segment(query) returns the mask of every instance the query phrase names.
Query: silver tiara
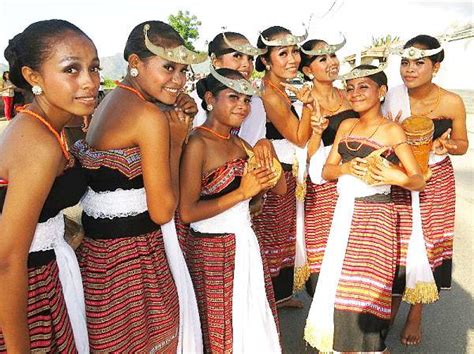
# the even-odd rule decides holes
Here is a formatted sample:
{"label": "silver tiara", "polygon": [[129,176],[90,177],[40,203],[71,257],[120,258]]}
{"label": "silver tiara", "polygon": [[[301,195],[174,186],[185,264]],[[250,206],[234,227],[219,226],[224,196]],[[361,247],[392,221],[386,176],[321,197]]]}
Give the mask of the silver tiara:
{"label": "silver tiara", "polygon": [[244,79],[231,79],[219,74],[211,65],[210,68],[210,73],[213,77],[226,86],[231,89],[239,93],[247,95],[254,95],[261,96],[261,90],[254,88],[250,82]]}
{"label": "silver tiara", "polygon": [[405,48],[405,49],[399,47],[395,48],[392,48],[390,51],[391,54],[399,55],[403,58],[411,59],[413,60],[420,59],[426,57],[427,57],[440,53],[443,49],[443,48],[440,44],[440,47],[433,49],[422,49],[414,47]]}
{"label": "silver tiara", "polygon": [[254,56],[263,55],[267,52],[267,48],[262,49],[254,47],[250,43],[242,44],[238,44],[234,43],[228,39],[227,38],[225,34],[225,32],[222,33],[224,41],[229,48],[233,49],[238,52],[251,56]]}
{"label": "silver tiara", "polygon": [[370,76],[383,71],[387,66],[387,62],[382,62],[377,68],[371,69],[360,69],[356,68],[345,74],[338,76],[338,79],[345,81],[353,79],[365,77]]}
{"label": "silver tiara", "polygon": [[150,25],[145,23],[143,31],[144,31],[145,43],[146,48],[152,53],[165,59],[170,61],[182,64],[196,64],[201,63],[207,60],[207,54],[195,52],[188,49],[183,45],[173,48],[164,48],[156,45],[152,43],[149,39],[147,34],[150,29]]}
{"label": "silver tiara", "polygon": [[306,29],[304,34],[300,36],[296,36],[291,34],[287,34],[285,37],[278,39],[272,40],[266,39],[260,32],[260,37],[262,41],[267,47],[270,46],[287,46],[296,45],[304,41],[305,41],[308,36],[308,30]]}
{"label": "silver tiara", "polygon": [[306,50],[302,47],[300,48],[301,52],[307,55],[311,56],[326,55],[330,55],[341,49],[346,43],[346,39],[344,35],[343,37],[343,41],[340,43],[332,45],[327,45],[324,47],[320,49],[312,50]]}

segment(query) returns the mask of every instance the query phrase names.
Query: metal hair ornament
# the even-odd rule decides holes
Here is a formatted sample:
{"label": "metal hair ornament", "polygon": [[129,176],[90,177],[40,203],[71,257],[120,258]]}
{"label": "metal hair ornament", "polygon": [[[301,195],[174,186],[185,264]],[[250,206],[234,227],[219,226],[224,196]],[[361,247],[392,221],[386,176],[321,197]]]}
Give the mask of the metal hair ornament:
{"label": "metal hair ornament", "polygon": [[402,49],[404,48],[393,48],[390,52],[392,53],[390,54],[400,55],[401,57],[413,60],[421,59],[422,58],[431,56],[439,53],[443,50],[443,46],[441,44],[440,47],[433,49],[422,49],[414,47],[413,46],[408,48]]}
{"label": "metal hair ornament", "polygon": [[338,76],[338,79],[345,81],[358,78],[367,77],[373,75],[382,71],[387,67],[387,63],[383,61],[377,68],[373,69],[354,69],[347,73],[343,75]]}
{"label": "metal hair ornament", "polygon": [[210,73],[213,77],[226,86],[231,89],[239,93],[247,95],[254,95],[261,96],[261,90],[254,88],[250,82],[244,79],[231,79],[221,75],[214,69],[211,64],[210,69]]}
{"label": "metal hair ornament", "polygon": [[343,41],[337,44],[331,45],[327,45],[324,47],[320,49],[310,50],[305,50],[302,46],[300,49],[301,52],[307,55],[312,56],[326,55],[330,55],[341,49],[346,43],[346,39],[344,35],[343,36]]}
{"label": "metal hair ornament", "polygon": [[287,46],[296,45],[304,41],[305,41],[308,36],[308,30],[306,29],[304,34],[300,36],[296,36],[291,34],[287,34],[285,37],[273,40],[266,39],[260,32],[260,37],[262,41],[267,47],[271,46],[275,47],[276,46]]}
{"label": "metal hair ornament", "polygon": [[145,24],[143,29],[144,33],[145,41],[145,45],[148,50],[154,54],[164,59],[174,62],[187,65],[192,64],[196,64],[204,62],[207,58],[207,53],[202,53],[194,52],[188,49],[183,45],[170,49],[161,47],[154,44],[150,41],[147,34],[150,28],[150,24]]}
{"label": "metal hair ornament", "polygon": [[236,51],[247,55],[252,56],[264,55],[268,50],[267,48],[262,49],[254,47],[250,43],[242,44],[238,44],[234,43],[228,39],[227,38],[224,31],[222,33],[223,39],[227,46]]}

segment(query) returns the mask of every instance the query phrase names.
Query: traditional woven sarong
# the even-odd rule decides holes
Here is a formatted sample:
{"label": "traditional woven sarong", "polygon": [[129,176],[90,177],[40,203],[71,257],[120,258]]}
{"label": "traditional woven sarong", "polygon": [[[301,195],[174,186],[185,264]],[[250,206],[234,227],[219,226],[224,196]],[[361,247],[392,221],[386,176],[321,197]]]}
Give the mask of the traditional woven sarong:
{"label": "traditional woven sarong", "polygon": [[[247,204],[239,204],[215,217],[191,224],[191,231],[187,241],[188,249],[187,260],[196,291],[201,318],[205,348],[207,352],[248,352],[249,348],[275,351],[270,348],[279,348],[277,329],[277,317],[272,288],[267,266],[258,246],[258,242],[250,226],[250,218]],[[201,199],[211,199],[225,194],[238,187],[243,170],[245,159],[236,159],[209,173],[202,180]],[[259,273],[261,277],[258,285],[239,295],[236,303],[234,293],[242,292],[248,278],[256,277]],[[264,331],[257,342],[254,337],[260,330]],[[248,306],[260,306],[254,311],[248,312]],[[240,258],[238,268],[236,268],[236,256]],[[249,321],[258,327],[253,331]],[[250,268],[242,273],[241,266]],[[242,285],[236,290],[233,286],[239,286],[235,281]],[[231,228],[237,235],[229,232]],[[242,263],[242,257],[248,260]],[[256,273],[249,276],[248,272]]]}

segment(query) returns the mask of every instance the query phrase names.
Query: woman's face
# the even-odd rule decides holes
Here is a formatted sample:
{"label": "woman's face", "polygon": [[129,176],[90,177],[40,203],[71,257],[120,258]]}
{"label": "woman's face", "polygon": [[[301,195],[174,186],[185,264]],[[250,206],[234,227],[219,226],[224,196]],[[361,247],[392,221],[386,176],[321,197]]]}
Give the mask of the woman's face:
{"label": "woman's face", "polygon": [[[226,68],[236,70],[240,72],[246,79],[249,79],[254,69],[254,60],[253,56],[247,55],[236,51],[236,52],[229,53],[222,55],[215,59],[213,63],[214,67],[219,68]],[[249,43],[244,38],[239,39],[231,40],[238,45],[244,45]]]}
{"label": "woman's face", "polygon": [[[331,54],[317,56],[309,66],[310,71],[314,76],[317,81],[324,82],[328,81],[333,82],[337,77],[339,73],[340,64],[338,59],[335,53]],[[314,46],[313,50],[321,49],[328,44],[321,42]]]}
{"label": "woman's face", "polygon": [[224,124],[233,127],[239,127],[250,112],[251,96],[239,93],[231,89],[227,88],[219,92],[212,103],[214,107],[213,112],[213,116],[220,120]]}
{"label": "woman's face", "polygon": [[346,86],[347,97],[350,102],[352,107],[354,111],[359,112],[365,112],[375,107],[376,106],[380,107],[380,98],[384,95],[386,90],[385,86],[379,87],[378,84],[369,78],[365,77],[361,78],[353,79],[347,81]]}
{"label": "woman's face", "polygon": [[7,72],[5,72],[4,75],[5,80],[9,80],[9,73]]}
{"label": "woman's face", "polygon": [[[416,59],[412,59],[402,58],[400,66],[400,74],[405,85],[409,88],[415,88],[431,82],[433,77],[433,74],[438,71],[439,67],[439,63],[435,64],[428,58],[426,57],[424,58]],[[416,44],[415,47],[422,49],[427,49]]]}
{"label": "woman's face", "polygon": [[135,79],[143,90],[149,95],[163,103],[170,105],[175,103],[178,95],[181,93],[186,83],[186,76],[188,69],[188,65],[173,62],[162,58],[158,56],[153,56],[143,60],[139,60],[137,66],[139,74]]}
{"label": "woman's face", "polygon": [[[270,59],[271,71],[277,76],[283,79],[291,79],[296,77],[301,59],[300,53],[298,47],[295,45],[292,46],[274,47],[270,49]],[[271,39],[277,39],[277,37]]]}
{"label": "woman's face", "polygon": [[42,64],[39,70],[38,74],[37,84],[42,88],[44,93],[41,97],[45,97],[49,104],[63,111],[79,116],[89,115],[93,113],[96,103],[100,79],[99,74],[100,65],[96,49],[91,40],[84,36],[73,32],[66,32],[63,38],[57,41],[54,45],[52,52]]}

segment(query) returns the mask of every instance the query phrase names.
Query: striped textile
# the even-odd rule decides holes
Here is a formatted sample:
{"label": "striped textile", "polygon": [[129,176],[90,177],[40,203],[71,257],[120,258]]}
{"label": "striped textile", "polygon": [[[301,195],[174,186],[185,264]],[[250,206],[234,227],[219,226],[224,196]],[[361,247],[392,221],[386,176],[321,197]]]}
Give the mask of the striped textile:
{"label": "striped textile", "polygon": [[[69,320],[60,282],[57,264],[54,259],[47,264],[40,267],[33,267],[28,269],[28,321],[30,337],[30,345],[31,351],[37,352],[76,353],[76,349],[71,325]],[[0,328],[0,353],[6,352],[4,339]]]}
{"label": "striped textile", "polygon": [[376,317],[389,320],[391,311],[391,290],[396,264],[396,246],[394,208],[392,203],[381,203],[361,201],[356,201],[349,239],[340,280],[338,286],[335,305],[336,309],[362,313],[368,313]]}
{"label": "striped textile", "polygon": [[349,239],[345,256],[340,280],[338,284],[335,303],[334,324],[334,350],[340,351],[361,352],[382,351],[386,348],[384,341],[388,329],[391,312],[391,293],[396,264],[395,211],[392,203],[371,202],[356,200]]}
{"label": "striped textile", "polygon": [[[233,333],[232,326],[232,309],[233,281],[235,250],[235,234],[202,234],[192,231],[187,240],[188,253],[187,262],[194,285],[199,309],[205,349],[206,352],[221,353],[231,353],[233,345],[232,340]],[[266,294],[278,327],[278,318],[272,285],[266,261],[262,254],[264,269]]]}
{"label": "striped textile", "polygon": [[295,259],[296,235],[296,199],[295,194],[296,184],[296,180],[291,171],[284,171],[287,184],[287,192],[284,196],[277,195],[271,192],[267,193],[263,206],[262,213],[253,219],[253,223],[256,234],[262,247],[269,266],[271,276],[276,277],[280,274],[280,270],[284,268],[293,268]]}
{"label": "striped textile", "polygon": [[[424,191],[420,193],[420,204],[422,225],[429,262],[433,271],[438,288],[451,288],[451,266],[453,251],[454,223],[455,215],[455,186],[454,173],[450,158],[448,157],[434,165],[431,165],[432,177],[427,183]],[[392,191],[392,196],[397,213],[397,227],[398,249],[397,264],[400,269],[397,279],[396,294],[403,290],[404,277],[409,238],[411,234],[412,221],[411,195],[409,191],[393,186]]]}
{"label": "striped textile", "polygon": [[86,237],[77,252],[83,278],[90,345],[92,351],[113,352],[147,352],[176,353],[178,337],[179,306],[173,279],[166,258],[161,231],[155,231],[141,236],[94,240]]}
{"label": "striped textile", "polygon": [[310,179],[307,179],[307,188],[305,200],[305,234],[307,257],[310,267],[311,273],[319,273],[321,267],[321,263],[324,255],[325,247],[330,230],[337,199],[337,195],[336,182],[328,182],[321,184],[313,184]]}
{"label": "striped textile", "polygon": [[181,220],[180,215],[178,211],[176,211],[174,217],[177,235],[178,237],[178,241],[182,251],[185,258],[186,260],[187,256],[187,242],[189,231],[190,229],[189,224],[184,224]]}

